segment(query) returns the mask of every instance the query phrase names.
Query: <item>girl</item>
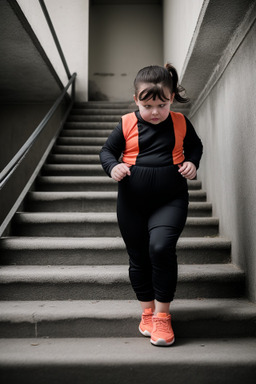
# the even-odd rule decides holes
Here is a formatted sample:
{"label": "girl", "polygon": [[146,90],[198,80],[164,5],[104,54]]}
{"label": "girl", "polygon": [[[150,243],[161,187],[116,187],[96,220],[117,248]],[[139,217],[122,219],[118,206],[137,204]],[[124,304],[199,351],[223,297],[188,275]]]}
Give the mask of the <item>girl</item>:
{"label": "girl", "polygon": [[175,339],[171,324],[171,316],[169,312],[170,302],[173,300],[177,282],[177,267],[176,244],[183,229],[186,221],[188,208],[188,189],[186,179],[195,179],[202,152],[202,144],[189,120],[183,114],[170,112],[170,106],[174,100],[183,103],[189,100],[179,95],[184,89],[178,85],[178,76],[175,68],[168,63],[165,67],[155,66],[145,67],[139,71],[134,81],[135,93],[134,98],[138,111],[124,115],[118,125],[109,136],[100,153],[101,164],[108,175],[118,182],[117,216],[119,227],[129,255],[129,275],[132,286],[143,311],[139,329],[144,336],[150,336],[152,345],[163,346],[169,346],[174,343]]}

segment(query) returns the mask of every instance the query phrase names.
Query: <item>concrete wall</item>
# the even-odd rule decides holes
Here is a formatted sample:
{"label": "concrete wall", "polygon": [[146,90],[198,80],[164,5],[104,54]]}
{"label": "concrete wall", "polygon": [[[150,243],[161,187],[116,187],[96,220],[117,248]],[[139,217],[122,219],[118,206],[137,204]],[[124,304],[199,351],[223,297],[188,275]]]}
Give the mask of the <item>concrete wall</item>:
{"label": "concrete wall", "polygon": [[133,88],[133,81],[139,69],[150,64],[163,64],[162,36],[162,6],[158,4],[92,4],[90,11],[90,46],[89,61],[90,95],[91,100],[95,99],[128,101],[132,99],[134,91]]}
{"label": "concrete wall", "polygon": [[164,63],[171,62],[176,68],[180,76],[183,66],[190,44],[204,0],[163,0],[163,16],[164,38]]}
{"label": "concrete wall", "polygon": [[[77,101],[87,101],[88,93],[88,58],[89,0],[44,0],[59,40],[71,73],[76,72],[78,75],[76,85],[76,95]],[[18,2],[45,51],[64,85],[67,83],[67,76],[52,37],[41,8],[38,1],[30,0],[18,0]]]}
{"label": "concrete wall", "polygon": [[203,186],[207,191],[209,201],[213,202],[214,214],[220,218],[220,234],[227,237],[232,241],[232,256],[233,262],[245,269],[247,276],[247,286],[250,299],[256,302],[256,201],[255,155],[256,145],[256,110],[255,106],[256,94],[255,80],[256,76],[256,46],[255,42],[256,30],[256,22],[253,26],[243,40],[229,64],[203,103],[195,113],[192,120],[204,144],[204,157],[200,171],[200,176],[203,181]]}

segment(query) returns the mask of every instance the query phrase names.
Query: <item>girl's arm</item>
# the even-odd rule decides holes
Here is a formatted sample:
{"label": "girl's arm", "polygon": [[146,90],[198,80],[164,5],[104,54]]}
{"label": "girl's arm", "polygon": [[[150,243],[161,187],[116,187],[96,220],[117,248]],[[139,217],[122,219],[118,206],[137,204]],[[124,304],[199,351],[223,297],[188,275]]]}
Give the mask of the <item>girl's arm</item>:
{"label": "girl's arm", "polygon": [[203,145],[194,128],[190,121],[185,117],[187,126],[187,130],[186,135],[184,141],[184,149],[185,161],[183,162],[192,162],[195,166],[197,170],[199,167],[200,160],[202,156],[203,150]]}
{"label": "girl's arm", "polygon": [[114,129],[103,146],[99,154],[101,163],[103,168],[109,177],[112,177],[111,174],[112,169],[117,165],[121,164],[120,163],[119,159],[122,153],[125,148],[125,139],[123,135],[122,127],[122,123],[121,120],[115,129]]}
{"label": "girl's arm", "polygon": [[196,177],[197,173],[197,171],[196,167],[193,163],[189,161],[184,161],[182,165],[180,164],[178,165],[179,169],[179,171],[183,177],[188,178],[186,179],[192,180]]}
{"label": "girl's arm", "polygon": [[132,175],[131,174],[130,169],[130,165],[129,165],[125,163],[119,163],[112,168],[111,173],[111,177],[116,181],[121,181],[124,177]]}

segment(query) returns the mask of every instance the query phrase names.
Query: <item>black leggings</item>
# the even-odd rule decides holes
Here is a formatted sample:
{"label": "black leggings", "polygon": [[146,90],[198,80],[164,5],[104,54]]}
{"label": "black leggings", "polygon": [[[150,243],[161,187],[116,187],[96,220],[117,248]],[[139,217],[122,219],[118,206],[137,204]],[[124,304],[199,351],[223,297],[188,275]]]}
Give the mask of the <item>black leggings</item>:
{"label": "black leggings", "polygon": [[129,255],[129,274],[132,286],[139,301],[151,301],[155,299],[161,302],[169,302],[173,300],[177,282],[177,267],[176,244],[186,222],[188,206],[188,199],[187,182],[178,172],[178,168],[174,166],[163,167],[157,168],[132,166],[131,175],[119,182],[119,189],[117,207],[117,212],[119,227]]}

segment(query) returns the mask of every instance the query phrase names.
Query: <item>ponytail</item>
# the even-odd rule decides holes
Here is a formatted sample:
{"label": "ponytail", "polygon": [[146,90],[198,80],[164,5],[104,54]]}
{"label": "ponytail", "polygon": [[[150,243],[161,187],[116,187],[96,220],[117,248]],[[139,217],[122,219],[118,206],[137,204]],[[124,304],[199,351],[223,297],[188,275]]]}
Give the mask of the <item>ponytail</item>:
{"label": "ponytail", "polygon": [[169,73],[172,79],[173,88],[173,92],[175,95],[174,97],[176,101],[181,103],[185,103],[189,102],[189,98],[181,96],[181,93],[185,93],[185,89],[178,83],[178,75],[176,69],[169,63],[168,62],[165,66],[165,67]]}
{"label": "ponytail", "polygon": [[[185,90],[181,85],[178,84],[178,75],[176,70],[171,64],[167,63],[164,67],[153,65],[143,68],[138,72],[134,81],[135,95],[140,100],[147,100],[151,98],[155,99],[157,97],[163,101],[169,100],[164,93],[163,87],[167,87],[169,89],[170,93],[175,95],[174,97],[177,102],[186,103],[190,100],[186,97],[181,96],[182,91],[184,94]],[[139,85],[143,83],[149,84],[149,86],[141,91]]]}

